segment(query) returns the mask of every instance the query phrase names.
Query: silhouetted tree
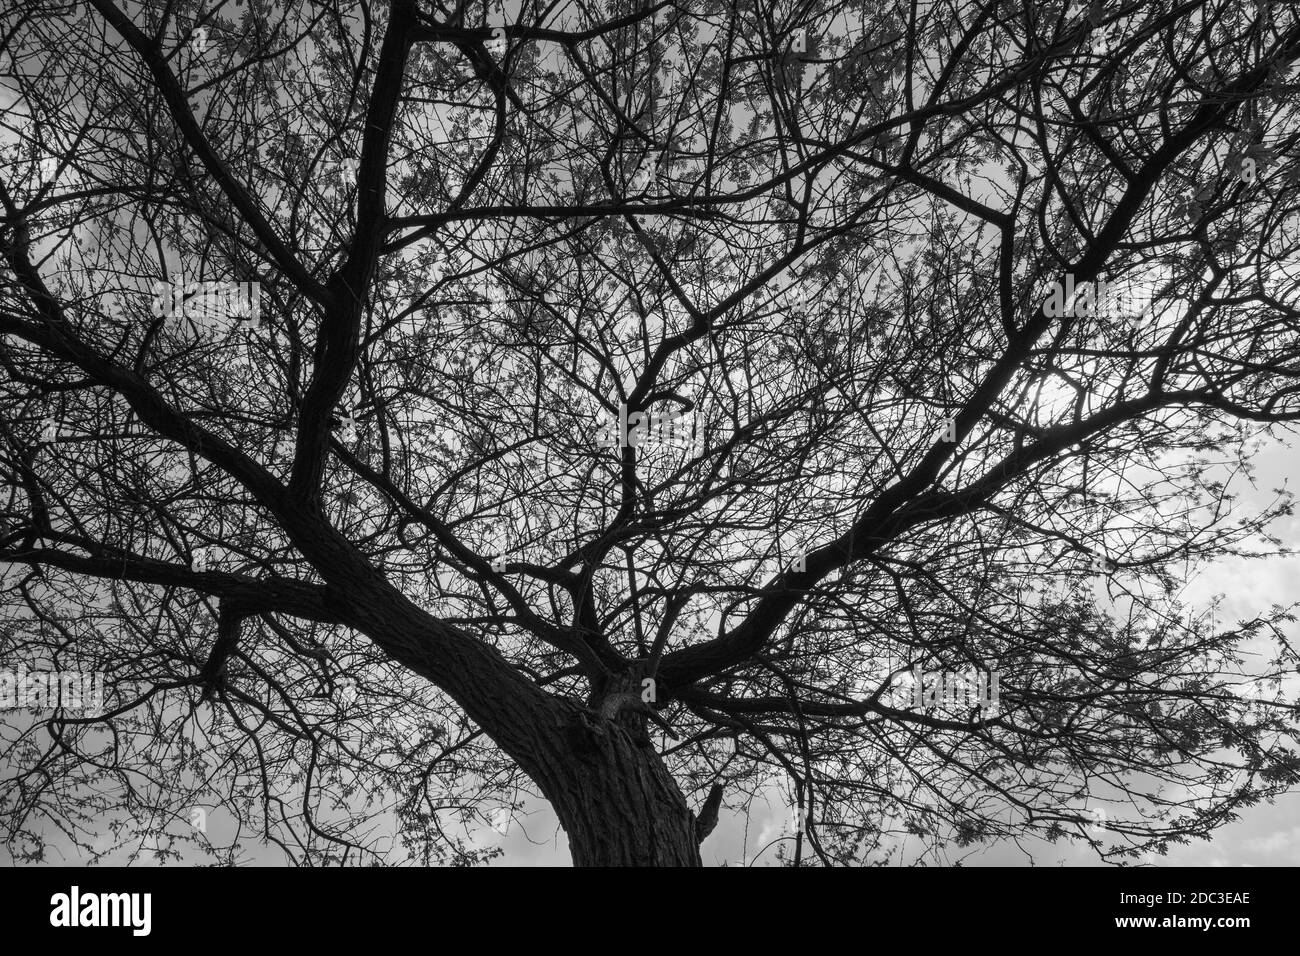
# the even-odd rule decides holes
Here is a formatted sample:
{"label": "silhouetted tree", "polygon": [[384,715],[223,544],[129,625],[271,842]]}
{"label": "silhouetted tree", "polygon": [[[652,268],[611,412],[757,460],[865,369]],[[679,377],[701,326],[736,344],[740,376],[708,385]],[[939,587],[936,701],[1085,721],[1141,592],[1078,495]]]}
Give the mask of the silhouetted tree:
{"label": "silhouetted tree", "polygon": [[[797,809],[780,858],[829,864],[888,858],[893,834],[912,833],[933,850],[1029,833],[1083,840],[1121,861],[1212,830],[1297,782],[1296,715],[1276,684],[1296,663],[1278,607],[1237,623],[1193,617],[1180,588],[1200,562],[1278,551],[1267,530],[1291,497],[1246,511],[1234,501],[1256,443],[1300,421],[1296,86],[1287,78],[1300,51],[1297,5],[1215,0],[737,3],[509,4],[93,1],[26,3],[5,13],[0,316],[5,664],[109,673],[105,707],[5,719],[3,826],[15,856],[36,859],[53,832],[102,855],[128,813],[173,854],[187,807],[223,804],[247,839],[276,842],[296,860],[473,862],[490,855],[456,831],[540,793],[557,812],[576,864],[694,864],[719,815],[781,788]],[[997,703],[913,693],[916,670],[996,677]],[[1269,667],[1243,667],[1243,641],[1272,635],[1279,650]]]}

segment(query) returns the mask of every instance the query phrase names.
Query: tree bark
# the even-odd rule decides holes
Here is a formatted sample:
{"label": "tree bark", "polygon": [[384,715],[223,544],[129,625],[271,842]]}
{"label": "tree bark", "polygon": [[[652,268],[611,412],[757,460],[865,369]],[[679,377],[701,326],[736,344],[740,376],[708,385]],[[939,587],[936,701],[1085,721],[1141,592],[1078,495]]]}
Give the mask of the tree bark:
{"label": "tree bark", "polygon": [[560,748],[546,759],[546,769],[533,776],[556,811],[568,836],[574,866],[701,866],[695,819],[674,779],[648,741],[638,742],[619,723],[575,704],[569,705],[559,740]]}
{"label": "tree bark", "polygon": [[[298,543],[320,560],[338,615],[369,637],[393,659],[440,687],[519,765],[551,803],[569,839],[575,866],[701,866],[694,817],[677,785],[645,733],[644,712],[625,707],[608,712],[545,692],[519,673],[495,649],[427,614],[385,580],[331,530],[304,526],[299,529]],[[636,677],[627,675],[611,694],[627,694]]]}

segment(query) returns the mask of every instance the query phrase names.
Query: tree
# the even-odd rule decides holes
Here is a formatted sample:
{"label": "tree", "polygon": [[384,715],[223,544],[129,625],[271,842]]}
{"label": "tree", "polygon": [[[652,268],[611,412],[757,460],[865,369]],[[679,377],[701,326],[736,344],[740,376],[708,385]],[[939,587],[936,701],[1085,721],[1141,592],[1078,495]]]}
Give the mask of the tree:
{"label": "tree", "polygon": [[[539,792],[556,810],[576,864],[694,864],[720,812],[787,786],[799,821],[780,856],[795,863],[879,860],[893,832],[938,848],[1030,833],[1087,841],[1118,862],[1200,836],[1297,783],[1296,710],[1277,689],[1296,662],[1280,607],[1232,624],[1188,616],[1188,569],[1219,556],[1277,554],[1270,523],[1292,512],[1288,491],[1244,514],[1236,498],[1256,440],[1285,436],[1300,416],[1295,83],[1300,24],[1294,5],[1206,0],[767,3],[442,5],[425,1],[28,4],[6,14],[1,311],[5,662],[109,674],[105,708],[6,721],[4,827],[17,856],[39,859],[49,827],[102,854],[104,813],[125,808],[171,853],[186,807],[215,802],[297,860],[482,860],[453,828]],[[1273,636],[1278,651],[1267,669],[1244,668],[1244,641]],[[387,813],[399,843],[374,836]],[[981,674],[978,695],[951,676]]]}

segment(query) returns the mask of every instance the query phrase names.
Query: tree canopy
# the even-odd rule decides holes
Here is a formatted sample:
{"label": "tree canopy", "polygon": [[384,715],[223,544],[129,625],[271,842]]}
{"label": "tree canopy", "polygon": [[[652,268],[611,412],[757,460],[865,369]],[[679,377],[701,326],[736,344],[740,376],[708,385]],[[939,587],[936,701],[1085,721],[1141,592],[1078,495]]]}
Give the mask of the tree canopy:
{"label": "tree canopy", "polygon": [[[0,22],[0,260],[0,544],[4,665],[107,673],[108,699],[96,712],[54,710],[0,722],[0,827],[17,859],[39,860],[54,833],[99,858],[148,830],[160,855],[206,851],[229,863],[261,841],[302,862],[478,862],[494,855],[465,834],[537,794],[554,806],[577,863],[694,863],[714,821],[777,787],[798,809],[780,860],[822,864],[891,861],[901,832],[933,851],[1028,834],[1085,841],[1116,863],[1215,831],[1241,809],[1295,787],[1297,711],[1278,689],[1297,663],[1282,606],[1238,622],[1209,619],[1181,589],[1193,568],[1229,554],[1266,558],[1283,548],[1269,529],[1293,507],[1287,488],[1243,508],[1255,447],[1290,436],[1300,415],[1298,12],[1294,4],[1216,0],[916,0],[443,4],[426,0],[41,3],[8,10]],[[997,706],[918,698],[909,682],[916,673],[996,675]],[[238,839],[218,846],[183,821],[194,805],[219,806],[238,822]],[[1275,659],[1248,663],[1242,645],[1267,638]]]}

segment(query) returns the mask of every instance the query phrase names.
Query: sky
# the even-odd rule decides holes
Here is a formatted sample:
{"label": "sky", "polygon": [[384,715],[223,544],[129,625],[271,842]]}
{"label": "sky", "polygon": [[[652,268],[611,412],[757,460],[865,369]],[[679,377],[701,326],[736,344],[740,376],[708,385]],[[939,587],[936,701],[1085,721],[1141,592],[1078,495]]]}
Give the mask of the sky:
{"label": "sky", "polygon": [[[1162,866],[1273,866],[1300,865],[1300,794],[1293,794],[1273,805],[1261,805],[1243,812],[1238,821],[1217,831],[1213,840],[1180,847],[1152,862]],[[1208,567],[1188,584],[1187,593],[1198,606],[1207,607],[1216,594],[1225,596],[1221,616],[1245,619],[1275,604],[1286,604],[1297,599],[1300,557],[1288,557],[1249,562],[1227,558]],[[747,816],[726,813],[701,849],[705,865],[770,865],[776,862],[772,841],[789,832],[791,812],[774,789],[770,802],[756,801]],[[485,827],[472,835],[482,846],[500,846],[505,852],[492,866],[569,866],[566,839],[550,809],[538,801],[522,822],[514,822],[504,835]],[[969,866],[1022,865],[1074,866],[1101,864],[1087,844],[1004,843],[952,851],[948,858]],[[1257,487],[1242,497],[1244,506],[1270,501],[1272,488],[1285,483],[1293,484],[1300,473],[1295,450],[1279,442],[1271,445],[1253,461],[1259,470]],[[1300,545],[1300,516],[1283,519],[1271,530],[1290,546]],[[244,859],[251,864],[278,864],[283,858],[279,849],[250,845]],[[51,863],[77,863],[60,833],[50,829]],[[205,821],[218,841],[225,823],[217,810]],[[1300,637],[1300,629],[1292,623],[1290,633],[1293,641]],[[1297,691],[1294,680],[1289,690],[1293,697]],[[0,766],[0,781],[9,770]],[[6,860],[0,847],[0,863]]]}
{"label": "sky", "polygon": [[[1300,865],[1300,793],[1292,793],[1272,804],[1261,804],[1243,811],[1239,820],[1216,831],[1214,839],[1178,846],[1148,862],[1153,866],[1220,867]],[[1206,608],[1216,595],[1223,595],[1220,618],[1249,618],[1275,604],[1286,605],[1300,599],[1300,555],[1256,561],[1230,558],[1213,563],[1187,584],[1186,597],[1199,608]],[[748,818],[735,814],[721,816],[718,826],[701,847],[705,866],[774,864],[775,848],[758,853],[773,840],[790,832],[790,811],[775,794],[769,804],[756,801]],[[503,837],[489,829],[477,834],[485,846],[500,846],[505,852],[492,866],[568,866],[566,839],[553,813],[542,804]],[[1021,841],[1016,845],[1006,842],[951,851],[948,858],[965,866],[1066,866],[1104,866],[1087,843]],[[1294,488],[1300,478],[1298,451],[1279,441],[1271,444],[1252,461],[1257,470],[1255,488],[1241,488],[1242,508],[1273,500],[1272,489],[1285,485]],[[1279,520],[1271,529],[1289,548],[1300,544],[1300,515]],[[1300,678],[1293,677],[1285,693],[1293,700],[1300,692]],[[1294,646],[1300,647],[1300,624],[1292,623],[1288,632]]]}

